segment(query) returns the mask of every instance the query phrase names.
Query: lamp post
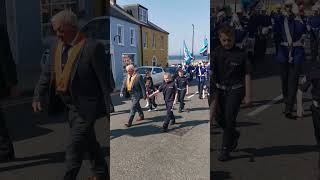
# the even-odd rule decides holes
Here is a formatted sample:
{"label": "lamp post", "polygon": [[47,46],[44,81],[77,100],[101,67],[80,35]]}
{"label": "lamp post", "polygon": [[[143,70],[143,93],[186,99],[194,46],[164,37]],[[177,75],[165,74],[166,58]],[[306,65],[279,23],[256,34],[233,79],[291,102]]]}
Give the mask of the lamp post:
{"label": "lamp post", "polygon": [[192,44],[192,58],[194,55],[194,24],[192,24],[193,30]]}

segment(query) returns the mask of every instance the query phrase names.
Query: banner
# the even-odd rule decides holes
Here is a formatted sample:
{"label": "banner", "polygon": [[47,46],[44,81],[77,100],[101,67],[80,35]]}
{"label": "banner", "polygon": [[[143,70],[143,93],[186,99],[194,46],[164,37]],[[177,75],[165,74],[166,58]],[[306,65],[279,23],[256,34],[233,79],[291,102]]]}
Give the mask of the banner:
{"label": "banner", "polygon": [[183,49],[184,55],[184,59],[186,64],[190,64],[193,59],[193,58],[190,52],[185,43],[185,40],[184,42],[184,49],[183,47],[184,51]]}

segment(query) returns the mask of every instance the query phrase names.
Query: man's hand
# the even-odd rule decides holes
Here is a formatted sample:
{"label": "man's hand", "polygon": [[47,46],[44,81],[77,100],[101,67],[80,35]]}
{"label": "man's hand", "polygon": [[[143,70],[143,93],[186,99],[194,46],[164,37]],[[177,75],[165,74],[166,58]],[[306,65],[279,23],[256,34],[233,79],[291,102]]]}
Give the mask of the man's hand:
{"label": "man's hand", "polygon": [[176,105],[176,100],[174,100],[173,105]]}
{"label": "man's hand", "polygon": [[122,98],[123,97],[123,93],[120,93],[120,97]]}
{"label": "man's hand", "polygon": [[42,111],[42,107],[40,102],[39,101],[35,101],[33,102],[32,103],[32,107],[34,112],[37,113]]}

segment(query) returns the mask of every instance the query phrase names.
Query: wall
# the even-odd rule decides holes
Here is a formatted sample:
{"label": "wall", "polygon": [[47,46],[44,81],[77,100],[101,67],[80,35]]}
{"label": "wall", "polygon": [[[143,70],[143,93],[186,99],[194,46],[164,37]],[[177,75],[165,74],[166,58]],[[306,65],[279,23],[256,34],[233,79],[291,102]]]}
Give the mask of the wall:
{"label": "wall", "polygon": [[[147,32],[148,34],[148,48],[144,49],[143,46],[143,40],[141,37],[141,48],[143,48],[143,50],[143,57],[142,64],[145,66],[151,66],[153,57],[156,57],[157,61],[157,65],[160,65],[164,67],[167,64],[168,60],[168,35],[164,33],[142,26],[142,32]],[[160,38],[162,34],[164,38],[164,49],[162,50],[160,46]],[[152,46],[153,37],[153,33],[155,33],[156,37],[156,48],[155,50]]]}
{"label": "wall", "polygon": [[[113,52],[113,57],[114,65],[113,69],[115,77],[114,77],[118,87],[120,86],[123,80],[123,75],[122,54],[125,53],[135,53],[135,64],[140,67],[140,62],[141,60],[139,46],[140,32],[140,28],[138,25],[122,20],[112,17],[110,17],[110,28],[111,36],[110,38],[112,42],[111,43],[112,48],[114,53]],[[120,24],[124,26],[124,46],[118,45],[118,40],[114,41],[114,38],[117,34],[117,24]],[[130,45],[130,28],[135,28],[136,30],[136,43],[135,47],[131,46]]]}

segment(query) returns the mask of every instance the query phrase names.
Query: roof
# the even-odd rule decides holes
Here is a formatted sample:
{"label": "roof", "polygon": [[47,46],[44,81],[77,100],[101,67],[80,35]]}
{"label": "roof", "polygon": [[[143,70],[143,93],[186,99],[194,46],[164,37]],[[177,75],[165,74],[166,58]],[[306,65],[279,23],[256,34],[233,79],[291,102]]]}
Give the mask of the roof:
{"label": "roof", "polygon": [[111,5],[110,8],[110,16],[117,18],[133,23],[140,25],[140,22],[134,18],[134,17],[129,14],[123,9],[120,6],[116,5]]}
{"label": "roof", "polygon": [[[169,32],[168,32],[156,25],[150,21],[148,19],[148,23],[145,23],[141,21],[136,20],[140,23],[139,24],[150,28],[164,33],[169,34]],[[127,5],[123,6],[124,8],[135,7],[142,7],[146,9],[148,9],[139,4],[129,4],[131,5]],[[127,14],[130,16],[126,11],[119,6],[118,7],[120,8]]]}
{"label": "roof", "polygon": [[125,8],[130,7],[141,7],[147,10],[149,9],[145,7],[140,4],[129,4],[127,5],[122,6]]}
{"label": "roof", "polygon": [[148,21],[148,25],[152,27],[151,28],[155,29],[155,30],[168,34],[170,33],[166,31],[161,28],[150,21]]}

